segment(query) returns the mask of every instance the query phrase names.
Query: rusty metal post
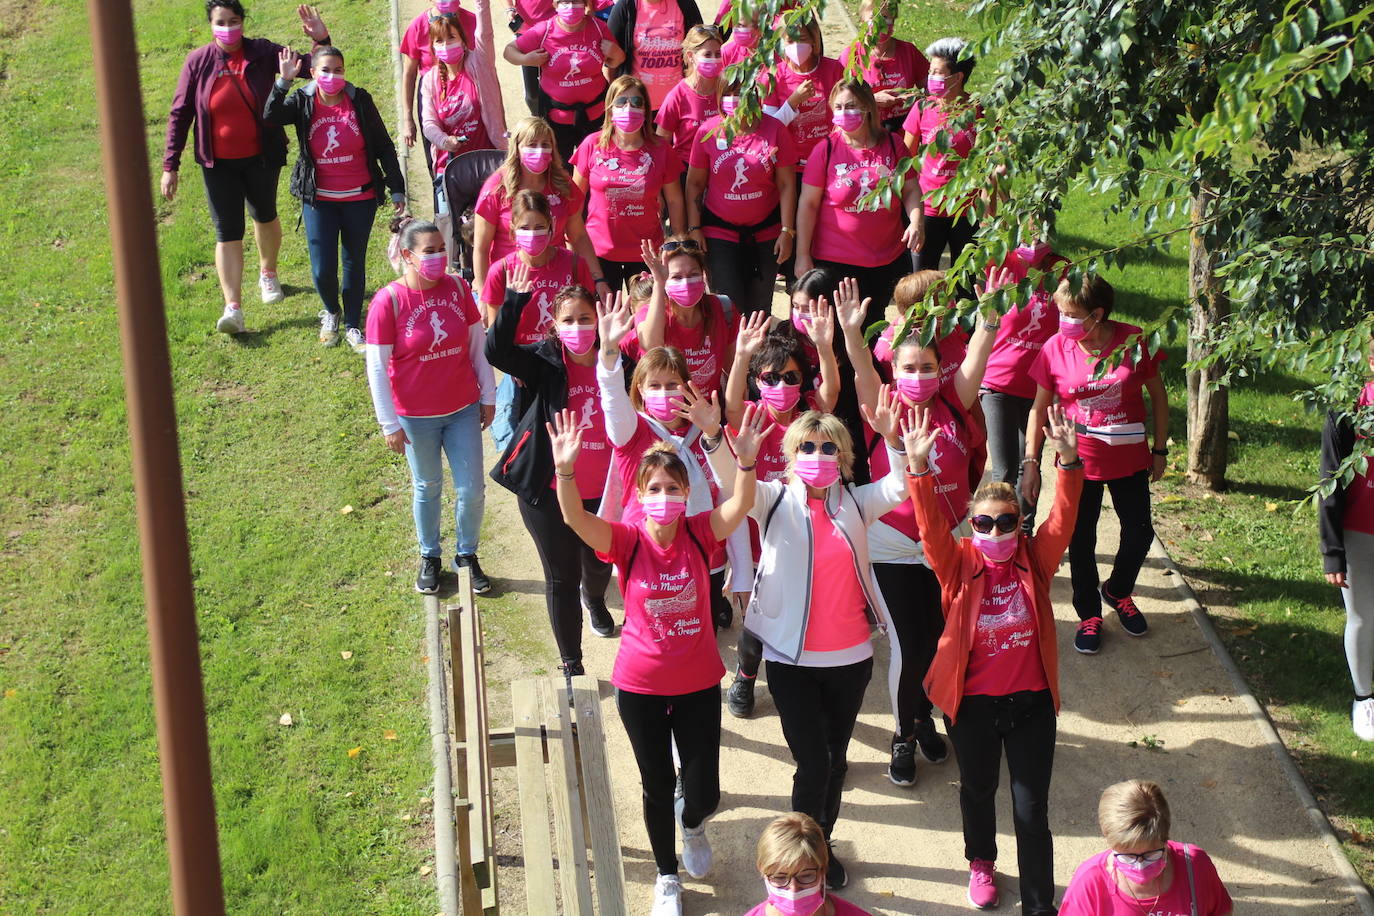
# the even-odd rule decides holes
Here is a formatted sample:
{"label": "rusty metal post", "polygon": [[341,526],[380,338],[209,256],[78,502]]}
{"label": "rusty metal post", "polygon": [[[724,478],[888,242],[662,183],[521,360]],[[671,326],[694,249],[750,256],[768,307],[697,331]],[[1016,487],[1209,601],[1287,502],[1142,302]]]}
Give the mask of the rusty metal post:
{"label": "rusty metal post", "polygon": [[127,409],[137,507],[174,912],[180,916],[224,916],[224,907],[192,581],[164,309],[133,14],[129,0],[87,0],[100,112],[102,150],[121,334]]}

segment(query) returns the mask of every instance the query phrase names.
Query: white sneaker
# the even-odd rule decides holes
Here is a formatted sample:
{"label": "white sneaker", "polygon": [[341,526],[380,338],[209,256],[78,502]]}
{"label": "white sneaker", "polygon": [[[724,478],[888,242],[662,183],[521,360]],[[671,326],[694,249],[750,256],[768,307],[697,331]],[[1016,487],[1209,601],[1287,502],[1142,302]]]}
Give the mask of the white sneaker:
{"label": "white sneaker", "polygon": [[281,302],[284,298],[284,292],[276,274],[260,274],[259,281],[261,300],[264,304],[272,304]]}
{"label": "white sneaker", "polygon": [[654,901],[650,916],[682,916],[681,893],[681,884],[678,875],[659,875],[656,881],[654,893]]}
{"label": "white sneaker", "polygon": [[1361,700],[1355,700],[1352,705],[1352,725],[1355,735],[1362,740],[1368,742],[1374,742],[1374,697]]}
{"label": "white sneaker", "polygon": [[327,348],[337,345],[339,338],[340,315],[323,309],[317,314],[321,321],[319,336],[320,343]]}
{"label": "white sneaker", "polygon": [[680,797],[675,800],[675,814],[683,839],[683,854],[682,859],[684,867],[690,876],[696,879],[702,878],[709,873],[713,860],[713,853],[705,831],[705,821],[696,828],[686,828],[682,821],[685,799]]}
{"label": "white sneaker", "polygon": [[234,304],[227,304],[223,313],[216,325],[217,330],[223,333],[234,335],[244,333],[245,325],[242,309]]}
{"label": "white sneaker", "polygon": [[365,338],[363,332],[357,328],[348,328],[345,334],[346,341],[351,348],[355,353],[362,354],[365,352]]}

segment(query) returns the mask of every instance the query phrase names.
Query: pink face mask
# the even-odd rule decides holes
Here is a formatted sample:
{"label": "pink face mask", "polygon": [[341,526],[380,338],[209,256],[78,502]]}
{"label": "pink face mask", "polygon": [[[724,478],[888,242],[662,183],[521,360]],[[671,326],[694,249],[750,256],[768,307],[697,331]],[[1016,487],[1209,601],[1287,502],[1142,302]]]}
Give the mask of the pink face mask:
{"label": "pink face mask", "polygon": [[686,510],[686,497],[663,494],[654,494],[643,497],[640,501],[647,516],[660,525],[667,525],[673,523],[683,515]]}
{"label": "pink face mask", "polygon": [[947,89],[947,83],[946,79],[942,77],[930,76],[927,80],[927,90],[931,95],[938,96],[943,96]]}
{"label": "pink face mask", "polygon": [[793,311],[791,315],[791,322],[794,328],[798,333],[809,336],[809,332],[807,326],[810,322],[810,318],[802,313]]}
{"label": "pink face mask", "polygon": [[613,108],[612,121],[615,127],[627,133],[634,133],[641,128],[645,120],[645,111],[641,108],[637,108],[628,105]]}
{"label": "pink face mask", "polygon": [[325,93],[329,95],[334,95],[342,91],[346,82],[345,77],[341,75],[332,73],[321,73],[315,77],[315,81],[318,87]]}
{"label": "pink face mask", "polygon": [[859,128],[863,122],[864,118],[862,111],[845,109],[833,112],[832,117],[832,123],[837,127],[847,132],[851,132]]}
{"label": "pink face mask", "polygon": [[784,42],[784,53],[788,61],[795,66],[799,66],[810,58],[812,51],[812,44],[805,42]]}
{"label": "pink face mask", "polygon": [[460,8],[460,4],[459,0],[435,0],[435,6],[438,11],[442,13],[450,13],[457,12]]}
{"label": "pink face mask", "polygon": [[1033,265],[1038,263],[1050,250],[1049,244],[1045,242],[1037,242],[1031,245],[1023,245],[1016,248],[1017,255],[1022,261]]}
{"label": "pink face mask", "polygon": [[1087,337],[1086,318],[1072,318],[1061,314],[1059,320],[1059,332],[1061,336],[1070,341],[1079,341]]}
{"label": "pink face mask", "polygon": [[741,25],[733,28],[730,39],[738,44],[750,47],[757,41],[757,35],[754,29],[750,26]]}
{"label": "pink face mask", "polygon": [[800,399],[801,385],[790,385],[784,382],[779,382],[775,385],[769,385],[759,382],[758,387],[761,401],[776,412],[786,412],[792,410]]}
{"label": "pink face mask", "polygon": [[1132,883],[1138,885],[1145,884],[1159,875],[1165,867],[1168,859],[1167,854],[1155,862],[1141,863],[1126,863],[1114,857],[1113,862],[1118,871]]}
{"label": "pink face mask", "polygon": [[793,467],[798,478],[808,485],[820,489],[827,488],[839,479],[838,455],[826,455],[818,452],[811,454],[799,454],[795,459]]}
{"label": "pink face mask", "polygon": [[538,230],[516,229],[514,235],[516,248],[530,257],[536,257],[543,253],[550,243],[549,231],[542,229]]}
{"label": "pink face mask", "polygon": [[695,64],[696,72],[701,76],[707,79],[713,79],[719,76],[723,68],[723,61],[719,58],[698,58]]}
{"label": "pink face mask", "polygon": [[586,14],[586,10],[585,6],[578,4],[559,4],[556,9],[556,13],[559,19],[564,25],[575,26],[581,23],[584,19]]}
{"label": "pink face mask", "polygon": [[447,267],[447,255],[444,251],[438,253],[418,255],[419,262],[416,268],[421,277],[431,281],[440,279],[445,275]]}
{"label": "pink face mask", "polygon": [[736,94],[729,96],[723,96],[721,102],[721,109],[723,114],[727,117],[733,116],[738,108],[740,99]]}
{"label": "pink face mask", "polygon": [[559,324],[556,329],[560,339],[570,352],[579,356],[586,354],[591,348],[595,342],[597,334],[597,328],[593,325]]}
{"label": "pink face mask", "polygon": [[811,916],[819,910],[825,902],[824,883],[819,881],[814,887],[794,891],[789,888],[777,888],[765,879],[765,885],[767,893],[767,903],[782,916]]}
{"label": "pink face mask", "polygon": [[1005,534],[991,532],[986,534],[974,532],[972,538],[974,544],[986,559],[994,563],[1003,563],[1009,560],[1014,555],[1017,546],[1018,532],[1013,531]]}
{"label": "pink face mask", "polygon": [[551,149],[539,147],[521,147],[520,152],[520,157],[523,167],[534,174],[541,174],[549,168],[553,154]]}
{"label": "pink face mask", "polygon": [[938,371],[928,374],[916,372],[899,372],[894,374],[894,380],[899,394],[911,403],[923,403],[933,398],[940,388],[940,376]]}
{"label": "pink face mask", "polygon": [[222,45],[229,46],[235,45],[241,40],[243,32],[242,26],[235,26],[231,27],[212,27],[212,32],[216,41]]}
{"label": "pink face mask", "polygon": [[665,285],[665,290],[669,299],[681,307],[687,308],[695,306],[701,300],[705,290],[705,281],[702,277],[670,278]]}
{"label": "pink face mask", "polygon": [[671,391],[660,389],[643,391],[642,396],[644,407],[647,413],[660,422],[666,423],[677,419],[677,410],[682,400],[680,396],[676,390]]}
{"label": "pink face mask", "polygon": [[437,42],[432,45],[435,56],[442,62],[456,66],[462,62],[466,52],[466,48],[456,42],[448,43]]}

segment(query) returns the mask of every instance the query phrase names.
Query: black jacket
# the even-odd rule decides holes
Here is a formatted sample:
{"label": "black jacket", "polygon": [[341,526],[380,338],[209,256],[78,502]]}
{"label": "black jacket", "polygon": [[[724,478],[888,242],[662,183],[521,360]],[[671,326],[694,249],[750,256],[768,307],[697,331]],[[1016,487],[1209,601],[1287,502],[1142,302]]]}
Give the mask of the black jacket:
{"label": "black jacket", "polygon": [[[1344,538],[1344,517],[1346,505],[1345,489],[1338,484],[1330,496],[1320,499],[1318,506],[1320,544],[1324,573],[1347,572]],[[1349,416],[1341,420],[1336,412],[1329,410],[1322,434],[1320,457],[1320,479],[1324,481],[1332,477],[1339,466],[1352,452],[1355,444],[1355,432]]]}
{"label": "black jacket", "polygon": [[[638,4],[639,0],[617,0],[609,15],[608,27],[615,42],[626,55],[625,61],[617,71],[617,76],[633,73],[634,54],[633,37],[637,20]],[[683,17],[684,33],[692,27],[703,22],[702,16],[695,0],[676,0]]]}
{"label": "black jacket", "polygon": [[[312,80],[287,97],[289,86],[278,79],[274,83],[265,105],[264,120],[270,124],[295,125],[300,148],[300,155],[293,169],[290,184],[291,193],[305,203],[314,204],[316,195],[315,165],[309,147],[309,130],[312,123],[317,86]],[[363,136],[368,164],[373,180],[369,187],[380,196],[384,186],[390,193],[393,201],[405,200],[405,180],[400,168],[394,144],[371,96],[363,89],[347,83],[344,90],[354,106]]]}
{"label": "black jacket", "polygon": [[[516,345],[515,339],[522,310],[531,297],[530,293],[517,293],[507,287],[504,301],[487,336],[485,351],[489,364],[523,382],[527,406],[516,426],[511,442],[490,474],[492,480],[513,492],[530,505],[538,505],[542,500],[557,497],[552,487],[554,468],[550,439],[545,424],[552,421],[554,414],[566,407],[568,383],[562,344],[557,338],[548,338],[531,345]],[[622,358],[622,371],[627,385],[632,370]]]}

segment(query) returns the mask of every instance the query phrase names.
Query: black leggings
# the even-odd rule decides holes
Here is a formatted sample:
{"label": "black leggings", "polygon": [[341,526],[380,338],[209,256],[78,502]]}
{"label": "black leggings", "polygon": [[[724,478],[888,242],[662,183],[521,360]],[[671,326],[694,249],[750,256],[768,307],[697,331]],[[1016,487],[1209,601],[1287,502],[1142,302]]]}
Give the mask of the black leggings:
{"label": "black leggings", "polygon": [[[603,599],[611,577],[612,566],[597,559],[594,551],[582,542],[564,522],[552,490],[536,507],[521,499],[517,501],[523,521],[533,540],[543,567],[547,610],[562,661],[580,661],[582,657],[582,615],[579,588],[591,599]],[[595,514],[600,500],[583,500],[584,509]]]}
{"label": "black leggings", "polygon": [[922,246],[916,256],[917,270],[928,270],[939,269],[941,257],[947,246],[950,252],[950,264],[957,260],[964,247],[972,241],[977,225],[967,212],[956,221],[952,216],[936,216],[926,215],[924,221],[924,233]]}
{"label": "black leggings", "polygon": [[675,744],[681,765],[684,805],[682,821],[687,828],[696,828],[715,811],[720,801],[719,767],[720,747],[721,693],[718,685],[689,694],[670,696],[642,694],[616,689],[617,708],[632,747],[641,777],[645,826],[659,874],[672,875],[678,872],[674,823],[674,812],[676,776],[672,750]]}
{"label": "black leggings", "polygon": [[270,223],[277,219],[277,193],[281,167],[267,165],[261,156],[239,159],[218,159],[213,167],[201,166],[211,218],[215,229],[217,243],[243,241],[246,227],[244,212],[246,203],[249,216],[257,223]]}
{"label": "black leggings", "polygon": [[627,286],[629,280],[647,269],[642,261],[633,261],[627,262],[615,261],[599,256],[603,276],[613,292],[621,289]]}
{"label": "black leggings", "polygon": [[707,259],[712,291],[729,297],[737,314],[744,318],[758,311],[770,311],[774,284],[779,268],[774,252],[776,240],[743,243],[715,238],[707,238]]}
{"label": "black leggings", "polygon": [[891,301],[895,287],[900,279],[911,272],[911,254],[904,251],[888,264],[874,267],[863,267],[830,261],[815,260],[815,266],[831,270],[839,280],[848,277],[857,280],[861,299],[871,299],[864,321],[864,328],[885,319],[887,307]]}
{"label": "black leggings", "polygon": [[898,737],[908,738],[913,735],[916,721],[930,719],[934,706],[924,690],[923,682],[933,658],[944,624],[940,585],[933,571],[923,564],[873,563],[873,569],[878,586],[888,607],[900,649],[900,671],[898,681],[896,720]]}
{"label": "black leggings", "polygon": [[1152,522],[1148,470],[1143,470],[1131,476],[1109,480],[1085,480],[1069,552],[1074,607],[1081,620],[1102,616],[1102,602],[1098,591],[1099,579],[1096,553],[1097,529],[1104,489],[1110,490],[1114,509],[1120,523],[1120,542],[1106,587],[1112,597],[1121,598],[1131,595],[1154,537]]}

